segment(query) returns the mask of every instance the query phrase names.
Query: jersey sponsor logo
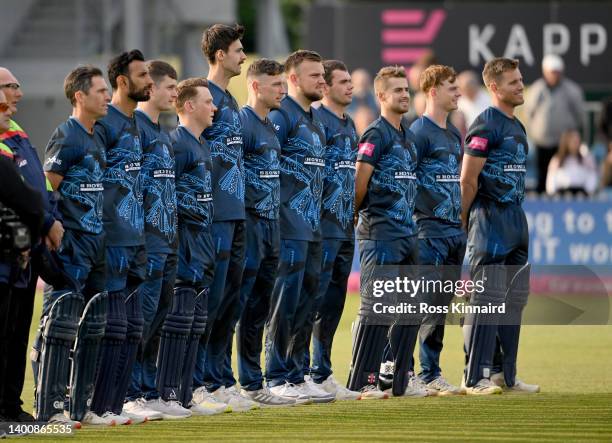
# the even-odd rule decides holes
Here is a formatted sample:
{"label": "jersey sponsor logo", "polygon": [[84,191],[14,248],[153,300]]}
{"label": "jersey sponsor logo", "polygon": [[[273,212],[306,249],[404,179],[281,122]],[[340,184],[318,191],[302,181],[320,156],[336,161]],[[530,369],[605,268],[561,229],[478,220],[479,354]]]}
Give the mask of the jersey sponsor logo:
{"label": "jersey sponsor logo", "polygon": [[227,137],[226,140],[226,146],[230,146],[238,144],[242,144],[243,140],[242,141],[242,136],[234,136],[230,137]]}
{"label": "jersey sponsor logo", "polygon": [[197,193],[196,196],[196,200],[199,202],[210,202],[213,200],[212,193]]}
{"label": "jersey sponsor logo", "polygon": [[126,172],[135,171],[140,171],[141,167],[141,163],[139,162],[130,162],[125,164],[124,168]]}
{"label": "jersey sponsor logo", "polygon": [[375,145],[371,143],[365,142],[358,144],[358,153],[361,154],[366,155],[371,157],[373,154],[375,147]]}
{"label": "jersey sponsor logo", "polygon": [[504,173],[505,172],[526,172],[526,166],[522,164],[507,164],[503,166]]}
{"label": "jersey sponsor logo", "polygon": [[485,152],[487,151],[488,144],[488,140],[486,138],[478,137],[475,136],[470,140],[469,147],[474,150]]}
{"label": "jersey sponsor logo", "polygon": [[27,165],[28,163],[27,159],[20,159],[18,163],[18,167],[22,168],[23,167]]}
{"label": "jersey sponsor logo", "polygon": [[263,170],[259,171],[259,178],[264,179],[268,179],[279,178],[280,174],[280,170]]}
{"label": "jersey sponsor logo", "polygon": [[341,160],[343,161],[339,161],[334,164],[334,168],[335,170],[342,169],[356,169],[355,162],[348,160]]}
{"label": "jersey sponsor logo", "polygon": [[99,192],[103,191],[103,183],[83,183],[79,185],[79,188],[81,192]]}
{"label": "jersey sponsor logo", "polygon": [[459,182],[461,177],[457,174],[436,174],[434,179],[438,182]]}
{"label": "jersey sponsor logo", "polygon": [[416,180],[416,175],[414,172],[408,171],[396,171],[393,177],[397,180]]}
{"label": "jersey sponsor logo", "polygon": [[315,157],[305,157],[304,162],[305,165],[308,165],[320,167],[325,167],[325,161],[323,158]]}
{"label": "jersey sponsor logo", "polygon": [[170,178],[174,179],[175,178],[175,174],[174,170],[170,169],[155,169],[157,170],[153,170],[153,177],[156,178]]}

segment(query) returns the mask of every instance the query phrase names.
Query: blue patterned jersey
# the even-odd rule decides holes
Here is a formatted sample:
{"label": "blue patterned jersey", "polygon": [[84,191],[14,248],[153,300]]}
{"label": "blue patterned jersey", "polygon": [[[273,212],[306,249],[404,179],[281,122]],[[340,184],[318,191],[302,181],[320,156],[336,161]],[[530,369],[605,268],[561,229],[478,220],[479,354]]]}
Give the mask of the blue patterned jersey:
{"label": "blue patterned jersey", "polygon": [[135,114],[138,125],[143,152],[143,160],[141,172],[145,221],[145,233],[147,252],[162,253],[170,253],[176,250],[178,244],[177,231],[174,151],[168,135],[160,126],[152,121],[145,112],[136,109]]}
{"label": "blue patterned jersey", "polygon": [[179,226],[187,226],[192,230],[203,231],[209,229],[213,219],[213,193],[211,179],[213,169],[209,145],[203,137],[199,139],[184,126],[178,126],[170,135],[175,154],[176,174],[176,186],[177,206]]}
{"label": "blue patterned jersey", "polygon": [[342,120],[322,104],[319,110],[319,116],[325,130],[325,170],[322,203],[322,215],[321,226],[323,238],[346,239],[353,239],[355,235],[353,222],[354,218],[355,180],[355,164],[357,153],[357,145],[358,139],[353,121],[347,114]]}
{"label": "blue patterned jersey", "polygon": [[103,217],[107,246],[133,246],[145,244],[143,198],[139,175],[142,161],[142,149],[135,117],[130,117],[124,114],[113,105],[109,105],[107,115],[95,123],[95,135],[106,151],[107,166],[103,177],[104,191],[104,204]]}
{"label": "blue patterned jersey", "polygon": [[417,157],[414,134],[402,123],[402,131],[398,131],[382,115],[368,127],[359,141],[357,161],[368,163],[374,167],[365,198],[359,211],[360,217],[357,232],[357,239],[390,240],[415,235],[416,227],[413,218],[414,205],[417,193],[416,167]]}
{"label": "blue patterned jersey", "polygon": [[251,107],[245,106],[240,113],[242,121],[243,133],[244,164],[246,188],[245,199],[245,209],[263,218],[275,220],[279,218],[280,182],[280,166],[279,162],[280,146],[274,127],[269,119],[261,120]]}
{"label": "blue patterned jersey", "polygon": [[317,112],[311,108],[310,112],[305,112],[297,102],[287,96],[281,101],[281,108],[270,113],[270,119],[274,124],[281,147],[280,168],[281,172],[280,181],[280,203],[281,237],[285,239],[308,241],[320,240],[320,222],[321,202],[325,161],[325,139],[322,125],[317,116]]}
{"label": "blue patterned jersey", "polygon": [[461,197],[460,188],[461,134],[449,121],[446,128],[442,128],[429,118],[424,115],[411,124],[410,130],[414,133],[417,150],[418,163],[416,169],[418,188],[415,211],[419,236],[423,238],[447,237],[461,234]]}
{"label": "blue patterned jersey", "polygon": [[210,147],[213,165],[213,174],[212,178],[214,202],[215,207],[214,216],[215,221],[241,220],[245,219],[244,203],[245,189],[244,178],[242,130],[238,104],[229,92],[223,90],[209,80],[209,89],[212,95],[214,103],[217,108],[213,121],[213,125],[205,130],[203,134]]}
{"label": "blue patterned jersey", "polygon": [[76,118],[71,117],[55,129],[46,147],[45,154],[44,170],[55,173],[63,177],[58,190],[60,197],[58,206],[63,219],[63,224],[65,228],[99,235],[103,230],[103,174],[106,162],[104,149],[97,141],[93,134],[89,133]]}
{"label": "blue patterned jersey", "polygon": [[520,204],[524,201],[526,166],[528,147],[525,128],[517,118],[510,118],[496,108],[490,107],[479,115],[469,129],[466,138],[464,150],[466,154],[487,159],[479,176],[479,184],[477,197],[483,197],[504,204]]}

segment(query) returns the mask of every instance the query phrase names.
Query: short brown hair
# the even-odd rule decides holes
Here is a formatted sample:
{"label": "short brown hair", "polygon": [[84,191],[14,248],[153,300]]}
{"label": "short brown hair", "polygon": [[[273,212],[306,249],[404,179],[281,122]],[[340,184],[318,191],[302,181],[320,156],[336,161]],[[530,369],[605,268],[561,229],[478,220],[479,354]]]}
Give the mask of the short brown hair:
{"label": "short brown hair", "polygon": [[386,83],[389,78],[407,78],[405,68],[401,66],[396,65],[394,66],[387,66],[380,69],[377,74],[374,80],[374,84],[375,94],[386,88]]}
{"label": "short brown hair", "polygon": [[324,78],[328,86],[332,86],[333,71],[338,70],[348,72],[346,65],[342,61],[336,60],[327,60],[323,62],[324,72]]}
{"label": "short brown hair", "polygon": [[516,59],[512,59],[499,57],[489,60],[485,65],[482,74],[483,80],[486,86],[488,87],[490,83],[498,81],[503,73],[509,71],[517,69],[519,65],[519,61]]}
{"label": "short brown hair", "polygon": [[73,107],[76,103],[75,95],[77,91],[81,91],[87,94],[92,85],[92,78],[98,76],[103,77],[102,71],[98,68],[92,65],[83,65],[85,66],[80,66],[71,71],[65,78],[64,83],[64,88],[65,94]]}
{"label": "short brown hair", "polygon": [[215,63],[215,55],[218,50],[228,51],[229,47],[234,41],[242,39],[244,35],[245,29],[242,25],[237,24],[231,25],[233,26],[222,24],[215,24],[204,31],[202,36],[201,47],[202,52],[210,63]]}
{"label": "short brown hair", "polygon": [[283,73],[284,68],[282,64],[274,60],[270,59],[263,58],[255,61],[250,65],[247,71],[247,78],[264,74],[272,76],[277,75]]}
{"label": "short brown hair", "polygon": [[443,65],[432,65],[428,67],[421,73],[419,81],[420,88],[425,94],[431,89],[439,86],[447,80],[452,83],[456,80],[457,74],[455,70],[452,67]]}
{"label": "short brown hair", "polygon": [[305,61],[322,62],[322,58],[317,52],[308,50],[304,50],[300,49],[290,54],[287,58],[284,64],[285,72],[289,72],[292,70],[294,70]]}
{"label": "short brown hair", "polygon": [[199,87],[204,87],[208,88],[209,86],[207,79],[200,77],[194,78],[189,78],[182,81],[177,85],[177,97],[175,106],[178,113],[180,113],[183,109],[185,102],[197,96]]}
{"label": "short brown hair", "polygon": [[153,81],[157,84],[166,76],[170,77],[172,79],[177,80],[177,73],[175,69],[168,63],[160,60],[151,60],[146,63],[146,67]]}

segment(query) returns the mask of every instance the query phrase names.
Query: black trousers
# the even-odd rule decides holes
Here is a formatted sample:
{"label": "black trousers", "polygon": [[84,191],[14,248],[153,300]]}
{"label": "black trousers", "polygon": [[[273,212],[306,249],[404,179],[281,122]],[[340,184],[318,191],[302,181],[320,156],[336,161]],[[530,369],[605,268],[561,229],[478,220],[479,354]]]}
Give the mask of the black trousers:
{"label": "black trousers", "polygon": [[31,277],[27,288],[15,288],[5,284],[0,285],[0,415],[11,418],[19,413],[23,403],[20,398],[24,384],[26,365],[26,357],[38,275],[37,269],[32,269]]}

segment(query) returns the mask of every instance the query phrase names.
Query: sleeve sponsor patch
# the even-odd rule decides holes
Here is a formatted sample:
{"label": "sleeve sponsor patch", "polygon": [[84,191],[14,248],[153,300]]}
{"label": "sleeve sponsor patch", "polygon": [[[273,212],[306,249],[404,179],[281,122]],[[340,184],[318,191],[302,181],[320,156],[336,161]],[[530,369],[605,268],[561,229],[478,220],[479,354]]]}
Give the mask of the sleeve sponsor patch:
{"label": "sleeve sponsor patch", "polygon": [[479,137],[473,136],[475,137],[472,137],[468,146],[470,148],[474,150],[485,152],[487,151],[488,141],[486,138]]}
{"label": "sleeve sponsor patch", "polygon": [[374,153],[375,145],[371,143],[365,142],[358,144],[358,153],[361,154],[366,155],[371,157]]}

